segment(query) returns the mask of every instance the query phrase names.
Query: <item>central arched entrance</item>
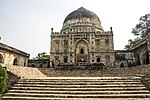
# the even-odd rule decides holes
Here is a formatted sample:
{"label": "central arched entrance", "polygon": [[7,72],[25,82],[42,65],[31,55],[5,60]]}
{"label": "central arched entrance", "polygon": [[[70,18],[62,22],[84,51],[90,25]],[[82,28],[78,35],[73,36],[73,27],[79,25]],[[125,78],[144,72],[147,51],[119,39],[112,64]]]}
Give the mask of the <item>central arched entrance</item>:
{"label": "central arched entrance", "polygon": [[75,48],[75,59],[76,63],[83,62],[89,62],[89,57],[88,59],[89,55],[89,52],[88,41],[84,39],[79,39],[81,40],[76,41],[75,46],[76,50]]}

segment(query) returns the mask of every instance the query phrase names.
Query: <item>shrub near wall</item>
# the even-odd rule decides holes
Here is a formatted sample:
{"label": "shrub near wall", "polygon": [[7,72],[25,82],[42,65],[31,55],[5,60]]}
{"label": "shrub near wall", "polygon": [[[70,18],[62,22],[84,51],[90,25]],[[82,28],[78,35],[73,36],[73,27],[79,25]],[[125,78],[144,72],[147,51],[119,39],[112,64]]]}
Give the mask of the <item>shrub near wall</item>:
{"label": "shrub near wall", "polygon": [[1,63],[0,66],[0,98],[3,92],[4,93],[7,89],[6,81],[7,79],[8,78],[6,69],[2,67]]}

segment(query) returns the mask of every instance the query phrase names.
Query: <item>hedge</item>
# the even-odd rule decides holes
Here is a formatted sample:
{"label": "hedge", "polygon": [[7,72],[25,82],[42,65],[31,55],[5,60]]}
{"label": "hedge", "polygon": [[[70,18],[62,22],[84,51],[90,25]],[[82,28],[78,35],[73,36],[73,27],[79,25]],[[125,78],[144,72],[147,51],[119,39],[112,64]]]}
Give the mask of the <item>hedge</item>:
{"label": "hedge", "polygon": [[6,81],[8,78],[7,72],[5,68],[3,68],[3,67],[0,63],[0,95],[1,95],[7,90],[7,86]]}

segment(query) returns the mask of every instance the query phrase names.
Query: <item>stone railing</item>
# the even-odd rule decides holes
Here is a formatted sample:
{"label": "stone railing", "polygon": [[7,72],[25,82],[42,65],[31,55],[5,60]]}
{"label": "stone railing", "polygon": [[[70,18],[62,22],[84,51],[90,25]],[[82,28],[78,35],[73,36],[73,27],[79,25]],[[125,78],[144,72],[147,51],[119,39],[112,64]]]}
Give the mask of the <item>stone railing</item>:
{"label": "stone railing", "polygon": [[46,77],[43,73],[38,70],[38,68],[27,67],[21,66],[6,65],[5,65],[7,69],[7,71],[8,71],[16,75],[21,78],[26,78],[31,79],[29,78],[33,79],[31,78],[37,78]]}

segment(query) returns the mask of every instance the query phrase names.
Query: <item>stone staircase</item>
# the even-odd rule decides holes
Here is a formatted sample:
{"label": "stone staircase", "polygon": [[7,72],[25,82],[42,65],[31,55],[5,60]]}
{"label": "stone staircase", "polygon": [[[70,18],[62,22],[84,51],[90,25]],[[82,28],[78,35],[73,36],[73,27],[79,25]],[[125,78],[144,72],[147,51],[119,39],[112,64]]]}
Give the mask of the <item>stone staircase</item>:
{"label": "stone staircase", "polygon": [[44,77],[46,78],[34,79],[22,79],[16,84],[12,87],[13,88],[3,95],[2,100],[117,100],[124,100],[122,99],[129,100],[150,100],[150,93],[146,88],[141,82],[140,77]]}

